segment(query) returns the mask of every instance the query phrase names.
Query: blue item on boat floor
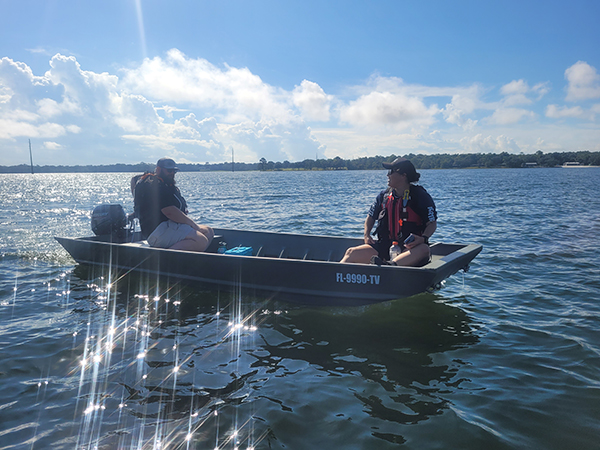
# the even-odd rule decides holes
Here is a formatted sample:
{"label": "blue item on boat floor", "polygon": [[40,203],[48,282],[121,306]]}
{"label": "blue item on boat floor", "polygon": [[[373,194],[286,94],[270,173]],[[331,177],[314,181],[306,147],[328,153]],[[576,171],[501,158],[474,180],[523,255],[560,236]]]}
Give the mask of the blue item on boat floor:
{"label": "blue item on boat floor", "polygon": [[239,246],[225,251],[225,254],[235,255],[250,256],[253,254],[253,248],[251,247],[245,247]]}

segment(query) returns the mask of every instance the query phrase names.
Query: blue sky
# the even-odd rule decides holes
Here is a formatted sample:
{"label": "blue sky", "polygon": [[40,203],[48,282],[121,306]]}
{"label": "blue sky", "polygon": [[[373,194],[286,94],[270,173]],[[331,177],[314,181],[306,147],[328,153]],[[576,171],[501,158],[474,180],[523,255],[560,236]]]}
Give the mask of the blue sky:
{"label": "blue sky", "polygon": [[230,160],[232,147],[238,161],[254,162],[263,157],[275,161],[417,153],[448,153],[495,152],[523,153],[585,150],[600,151],[600,2],[594,1],[309,1],[181,1],[107,0],[100,2],[70,1],[0,0],[0,119],[0,166],[28,163],[28,142],[31,138],[36,164],[99,164],[151,162],[166,154],[182,162],[217,162]]}

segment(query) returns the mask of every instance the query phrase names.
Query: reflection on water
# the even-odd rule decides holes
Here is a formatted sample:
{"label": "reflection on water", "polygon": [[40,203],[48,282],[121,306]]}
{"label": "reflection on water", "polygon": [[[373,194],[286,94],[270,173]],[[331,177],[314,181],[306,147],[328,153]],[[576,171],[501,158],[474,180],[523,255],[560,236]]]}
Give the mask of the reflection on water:
{"label": "reflection on water", "polygon": [[272,326],[290,340],[278,345],[266,345],[262,347],[270,353],[259,361],[267,366],[272,359],[303,360],[315,365],[330,376],[359,375],[365,380],[378,383],[389,397],[391,402],[373,395],[365,396],[356,391],[355,396],[363,403],[367,411],[374,417],[403,424],[414,424],[441,413],[446,401],[438,394],[451,385],[456,389],[461,381],[454,378],[458,362],[454,361],[451,365],[434,365],[430,355],[444,352],[475,343],[477,339],[470,325],[467,315],[461,310],[435,301],[435,297],[431,295],[420,295],[401,302],[392,302],[368,307],[361,311],[354,309],[346,312],[321,310],[298,310],[287,315]]}
{"label": "reflection on water", "polygon": [[255,370],[249,370],[243,362],[243,354],[256,331],[256,310],[249,310],[231,294],[222,302],[219,293],[198,293],[178,285],[138,275],[126,276],[112,281],[110,275],[95,275],[92,270],[76,270],[77,275],[85,275],[88,280],[76,282],[71,295],[92,295],[94,299],[76,312],[93,316],[97,319],[87,323],[86,335],[82,344],[79,395],[83,412],[78,434],[78,446],[102,445],[122,447],[175,448],[193,443],[214,448],[243,445],[253,449],[255,442],[252,417],[239,418],[235,407],[248,401]]}
{"label": "reflection on water", "polygon": [[[485,246],[465,278],[453,276],[439,293],[364,308],[328,309],[290,306],[240,293],[205,292],[142,276],[113,279],[110,274],[81,270],[52,237],[88,235],[92,208],[101,203],[121,203],[131,212],[130,174],[2,175],[0,181],[3,203],[0,220],[0,449],[17,449],[214,448],[349,449],[433,448],[490,449],[525,448],[597,448],[600,359],[599,261],[596,237],[600,231],[599,169],[560,169],[518,170],[423,170],[421,181],[435,199],[440,215],[435,241],[479,243]],[[367,207],[385,183],[385,171],[329,173],[182,173],[179,179],[194,218],[217,227],[334,235],[360,236]]]}
{"label": "reflection on water", "polygon": [[[461,380],[455,380],[460,360],[435,365],[431,356],[475,343],[477,338],[463,310],[440,303],[434,295],[421,295],[402,302],[394,302],[361,308],[338,308],[310,309],[280,305],[268,299],[247,298],[241,293],[206,292],[144,275],[132,274],[115,279],[86,266],[77,266],[72,277],[70,295],[76,314],[88,318],[81,332],[73,336],[79,381],[76,410],[77,447],[136,448],[262,448],[285,447],[286,420],[295,421],[312,400],[314,393],[288,387],[309,385],[320,379],[325,384],[336,384],[336,379],[352,379],[351,387],[332,392],[330,401],[350,404],[341,408],[341,414],[356,432],[358,417],[366,414],[378,423],[415,424],[441,413],[447,408],[443,393],[450,389],[459,389]],[[391,443],[404,443],[403,435],[371,426],[360,432]]]}

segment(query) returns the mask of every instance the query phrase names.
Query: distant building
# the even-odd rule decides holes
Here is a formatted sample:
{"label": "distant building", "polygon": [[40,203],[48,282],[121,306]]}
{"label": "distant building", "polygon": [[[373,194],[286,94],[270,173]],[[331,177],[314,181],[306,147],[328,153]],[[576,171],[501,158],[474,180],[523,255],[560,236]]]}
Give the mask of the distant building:
{"label": "distant building", "polygon": [[523,167],[528,168],[534,168],[538,166],[537,162],[527,162],[523,164]]}

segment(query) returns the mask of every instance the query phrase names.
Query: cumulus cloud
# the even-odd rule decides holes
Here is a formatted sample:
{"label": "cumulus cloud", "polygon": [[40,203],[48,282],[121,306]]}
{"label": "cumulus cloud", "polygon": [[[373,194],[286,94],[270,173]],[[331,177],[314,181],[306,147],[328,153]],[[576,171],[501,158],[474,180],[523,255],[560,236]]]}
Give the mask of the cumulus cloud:
{"label": "cumulus cloud", "polygon": [[479,93],[477,87],[476,87],[465,92],[458,93],[453,95],[450,103],[446,105],[442,112],[446,122],[457,125],[467,130],[473,129],[478,121],[467,117],[471,114],[479,107],[481,107],[481,103],[479,99]]}
{"label": "cumulus cloud", "polygon": [[523,95],[529,92],[530,89],[528,85],[524,80],[520,79],[521,80],[514,80],[509,83],[501,87],[501,93],[506,96],[515,95]]}
{"label": "cumulus cloud", "polygon": [[503,96],[502,105],[505,107],[509,107],[519,105],[531,105],[535,100],[539,100],[550,91],[550,85],[546,82],[539,83],[531,87],[525,80],[521,79],[519,80],[514,80],[507,84],[501,87],[500,91]]}
{"label": "cumulus cloud", "polygon": [[[143,116],[134,105],[142,99],[118,95],[116,89],[117,77],[106,74],[99,74],[83,71],[75,58],[56,55],[50,61],[50,69],[41,77],[34,76],[29,68],[23,64],[4,57],[0,63],[0,80],[10,98],[0,108],[0,117],[6,122],[17,120],[22,130],[26,128],[28,132],[26,136],[33,138],[54,138],[78,133],[82,128],[94,135],[101,129],[106,131],[115,126],[123,129],[140,128],[138,123]],[[0,128],[0,135],[6,136],[8,127],[4,126]],[[23,134],[16,132],[13,138]]]}
{"label": "cumulus cloud", "polygon": [[496,110],[486,121],[492,124],[500,125],[504,125],[515,124],[525,119],[533,119],[537,116],[533,112],[528,110],[516,108],[504,108],[504,107]]}
{"label": "cumulus cloud", "polygon": [[165,58],[156,57],[152,59],[147,59],[137,68],[125,70],[121,86],[128,91],[142,95],[154,102],[165,102],[175,106],[183,106],[213,111],[223,122],[234,123],[250,120],[260,120],[264,118],[273,118],[279,120],[290,120],[291,116],[288,93],[283,90],[266,84],[256,75],[246,68],[236,68],[228,66],[220,68],[203,59],[195,59],[189,58],[177,49],[171,49]]}
{"label": "cumulus cloud", "polygon": [[266,120],[255,123],[241,123],[230,127],[226,127],[222,132],[225,136],[246,147],[247,151],[254,155],[256,161],[262,157],[272,161],[301,160],[314,155],[318,152],[322,153],[324,148],[300,119],[284,124],[279,122]]}
{"label": "cumulus cloud", "polygon": [[[191,59],[174,49],[163,58],[146,59],[135,69],[124,69],[121,79],[115,75],[85,71],[75,58],[57,54],[50,61],[50,69],[41,77],[35,76],[27,65],[4,58],[0,61],[0,139],[16,140],[20,137],[48,139],[43,146],[49,150],[66,149],[73,159],[64,163],[86,163],[78,159],[93,156],[97,160],[103,156],[107,162],[128,155],[135,161],[155,159],[166,152],[179,155],[187,161],[221,161],[232,147],[241,146],[239,155],[262,155],[260,147],[244,152],[245,144],[251,141],[227,125],[243,125],[243,129],[254,137],[253,144],[277,142],[280,147],[276,152],[269,150],[273,157],[280,156],[288,158],[305,157],[320,146],[300,116],[316,120],[328,120],[330,98],[317,84],[306,81],[293,93],[270,86],[245,68],[217,67],[201,59]],[[266,138],[262,131],[267,122],[277,138]]]}
{"label": "cumulus cloud", "polygon": [[465,151],[472,153],[497,153],[504,152],[515,153],[521,150],[520,148],[512,138],[502,135],[494,137],[492,136],[483,136],[482,134],[478,134],[470,137],[466,137],[460,140],[460,144]]}
{"label": "cumulus cloud", "polygon": [[435,105],[427,107],[420,98],[408,97],[402,94],[387,92],[371,92],[341,108],[340,120],[353,126],[364,127],[374,127],[387,126],[398,129],[426,126],[433,123],[439,111]]}
{"label": "cumulus cloud", "polygon": [[[269,84],[245,67],[217,66],[202,58],[191,58],[174,48],[162,57],[146,58],[136,66],[124,68],[115,73],[97,73],[84,70],[76,58],[57,54],[50,59],[48,70],[39,77],[26,64],[6,58],[0,59],[0,144],[4,150],[0,164],[22,163],[28,159],[27,138],[41,149],[36,163],[54,163],[59,155],[63,164],[88,164],[153,161],[167,153],[183,162],[218,162],[230,159],[233,150],[238,161],[256,161],[263,157],[274,161],[311,159],[317,155],[349,157],[408,152],[465,151],[507,151],[534,148],[534,140],[542,136],[552,145],[564,134],[541,124],[534,138],[531,129],[545,119],[594,120],[600,113],[599,104],[588,108],[542,105],[539,101],[551,88],[546,81],[532,85],[522,79],[515,79],[498,88],[478,85],[438,87],[407,83],[399,77],[384,77],[376,74],[358,85],[341,87],[336,95],[329,94],[315,81],[303,80],[290,91]],[[600,81],[595,69],[586,63],[579,62],[566,70],[569,100],[599,97]],[[588,128],[586,142],[597,140],[593,128]],[[513,125],[529,121],[527,129]]]}
{"label": "cumulus cloud", "polygon": [[326,94],[318,84],[307,80],[303,80],[300,86],[297,86],[292,93],[294,105],[300,110],[303,117],[310,121],[329,121],[330,117],[330,104],[332,100],[332,96]]}
{"label": "cumulus cloud", "polygon": [[568,82],[566,101],[576,101],[600,98],[600,76],[595,68],[591,66],[586,62],[582,61],[579,61],[565,71],[565,78]]}
{"label": "cumulus cloud", "polygon": [[522,80],[515,80],[501,87],[501,92],[505,97],[503,102],[505,106],[522,105],[531,104],[532,100],[527,97],[527,94],[531,91],[526,81]]}

